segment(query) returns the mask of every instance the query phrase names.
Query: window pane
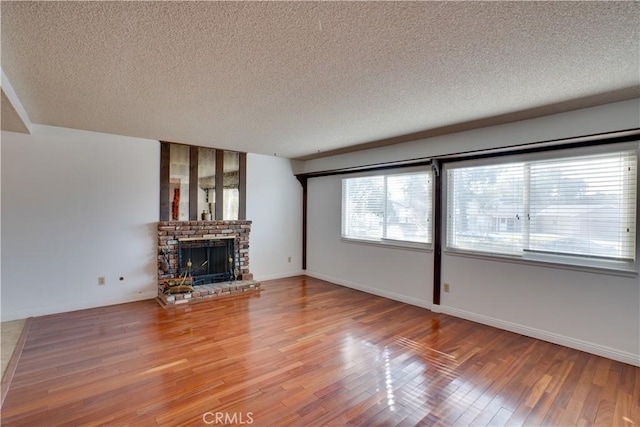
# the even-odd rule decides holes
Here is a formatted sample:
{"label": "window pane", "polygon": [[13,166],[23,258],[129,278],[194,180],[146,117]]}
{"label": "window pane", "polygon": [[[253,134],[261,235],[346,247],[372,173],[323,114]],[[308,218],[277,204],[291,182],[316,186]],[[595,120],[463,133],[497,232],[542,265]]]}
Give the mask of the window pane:
{"label": "window pane", "polygon": [[537,162],[531,165],[531,201],[530,205],[531,219],[531,237],[528,250],[534,251],[625,259],[635,259],[635,181],[635,152],[617,153],[576,157]]}
{"label": "window pane", "polygon": [[384,176],[374,176],[372,177],[351,178],[343,180],[343,196],[342,235],[346,237],[368,239],[381,239],[383,235],[384,203]]}
{"label": "window pane", "polygon": [[427,243],[431,241],[431,184],[428,173],[418,173],[414,174],[392,175],[387,177],[386,238],[397,240],[420,242]]}
{"label": "window pane", "polygon": [[523,227],[523,201],[524,197],[523,184],[523,164],[517,164],[482,166],[448,170],[448,197],[447,246],[453,248],[509,254],[518,254],[522,253]]}
{"label": "window pane", "polygon": [[[608,258],[632,263],[636,258],[637,149],[598,154],[566,157],[559,157],[552,159],[484,166],[477,166],[447,169],[447,248],[522,256],[526,254],[563,255],[578,257]],[[563,262],[567,262],[567,258],[557,258]]]}

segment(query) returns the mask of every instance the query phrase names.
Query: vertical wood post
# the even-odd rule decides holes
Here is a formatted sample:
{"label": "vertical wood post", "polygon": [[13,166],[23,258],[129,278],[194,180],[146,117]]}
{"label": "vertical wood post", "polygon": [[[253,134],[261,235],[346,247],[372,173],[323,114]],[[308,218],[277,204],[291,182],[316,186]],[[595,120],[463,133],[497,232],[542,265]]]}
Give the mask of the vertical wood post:
{"label": "vertical wood post", "polygon": [[302,222],[302,269],[306,271],[307,265],[307,203],[308,195],[307,191],[308,185],[308,178],[305,176],[295,176],[301,184],[303,189]]}
{"label": "vertical wood post", "polygon": [[433,208],[434,228],[433,250],[434,256],[433,279],[433,304],[440,305],[441,295],[441,281],[442,259],[441,249],[442,241],[442,187],[441,166],[439,162],[434,159],[432,165],[434,180],[434,204]]}
{"label": "vertical wood post", "polygon": [[242,220],[246,219],[246,191],[247,187],[246,183],[247,161],[247,154],[240,151],[239,156],[239,206],[238,219]]}
{"label": "vertical wood post", "polygon": [[170,156],[170,143],[164,142],[160,142],[160,195],[159,218],[160,221],[169,221],[171,208],[170,207],[169,180]]}

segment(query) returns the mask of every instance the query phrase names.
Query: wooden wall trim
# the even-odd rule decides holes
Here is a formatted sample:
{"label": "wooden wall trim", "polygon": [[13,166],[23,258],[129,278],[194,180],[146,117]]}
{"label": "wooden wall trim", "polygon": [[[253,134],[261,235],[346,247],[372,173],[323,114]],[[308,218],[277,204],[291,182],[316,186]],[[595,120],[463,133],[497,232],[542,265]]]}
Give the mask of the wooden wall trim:
{"label": "wooden wall trim", "polygon": [[433,275],[433,305],[440,305],[441,295],[442,249],[442,213],[442,185],[441,170],[439,162],[434,160],[432,164],[434,184],[433,211],[434,226],[433,231],[433,254],[434,258]]}
{"label": "wooden wall trim", "polygon": [[170,143],[165,142],[161,142],[160,151],[160,194],[159,217],[159,221],[169,221],[171,209],[170,203],[169,184],[170,152]]}
{"label": "wooden wall trim", "polygon": [[247,184],[246,180],[247,166],[247,154],[240,151],[239,156],[239,206],[238,219],[242,220],[246,219],[246,196]]}
{"label": "wooden wall trim", "polygon": [[302,269],[306,271],[307,265],[307,216],[308,184],[308,178],[305,176],[300,176],[296,176],[296,177],[302,186],[303,190],[302,209]]}

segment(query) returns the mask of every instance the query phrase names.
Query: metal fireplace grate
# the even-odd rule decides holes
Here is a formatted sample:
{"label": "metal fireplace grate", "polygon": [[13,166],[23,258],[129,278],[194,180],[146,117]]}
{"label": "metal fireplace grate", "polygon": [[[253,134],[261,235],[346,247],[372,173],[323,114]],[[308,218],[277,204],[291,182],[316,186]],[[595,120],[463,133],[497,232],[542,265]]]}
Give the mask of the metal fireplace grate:
{"label": "metal fireplace grate", "polygon": [[206,284],[233,280],[239,253],[238,255],[236,238],[220,239],[192,239],[179,240],[178,245],[178,255],[179,275],[183,276],[186,274],[193,277],[193,285],[202,285]]}

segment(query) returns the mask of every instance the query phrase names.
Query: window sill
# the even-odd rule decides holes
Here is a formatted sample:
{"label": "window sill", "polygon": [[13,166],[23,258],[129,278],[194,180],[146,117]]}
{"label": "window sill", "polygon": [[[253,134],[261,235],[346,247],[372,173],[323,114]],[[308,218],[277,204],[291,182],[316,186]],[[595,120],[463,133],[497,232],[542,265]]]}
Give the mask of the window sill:
{"label": "window sill", "polygon": [[341,242],[355,244],[380,247],[386,247],[396,249],[411,250],[415,251],[428,252],[432,252],[432,245],[430,244],[414,242],[390,240],[375,240],[357,239],[345,237],[341,237]]}
{"label": "window sill", "polygon": [[545,259],[542,257],[522,257],[513,255],[491,254],[486,253],[451,249],[446,249],[442,252],[446,255],[457,256],[487,260],[499,262],[505,262],[543,267],[570,270],[614,276],[631,277],[638,277],[637,267],[628,265],[621,262],[614,262],[598,261],[598,265],[588,264],[593,261],[579,259],[568,256],[564,257],[556,256],[552,259]]}

